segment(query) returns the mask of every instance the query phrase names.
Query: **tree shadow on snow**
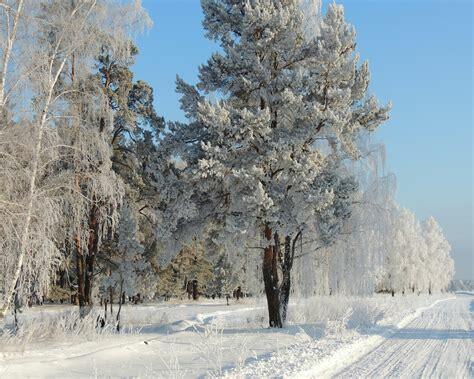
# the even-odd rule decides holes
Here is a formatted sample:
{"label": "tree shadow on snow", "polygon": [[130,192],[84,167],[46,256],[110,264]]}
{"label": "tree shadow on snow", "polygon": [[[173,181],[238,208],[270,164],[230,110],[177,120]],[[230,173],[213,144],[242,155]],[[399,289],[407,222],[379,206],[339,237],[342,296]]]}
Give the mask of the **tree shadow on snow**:
{"label": "tree shadow on snow", "polygon": [[398,331],[389,337],[389,339],[395,339],[436,340],[464,339],[474,339],[474,331],[471,331],[460,329],[445,330],[441,329],[423,329],[409,328],[405,328]]}
{"label": "tree shadow on snow", "polygon": [[[275,334],[295,336],[300,335],[305,335],[312,339],[321,339],[324,335],[324,326],[319,324],[299,324],[297,325],[291,325],[281,328],[257,327],[235,328],[237,327],[226,327],[221,330],[223,335],[251,334],[255,335],[262,334]],[[206,325],[196,325],[185,330],[188,331],[196,331],[201,332],[205,331]]]}
{"label": "tree shadow on snow", "polygon": [[362,332],[359,334],[372,335],[380,335],[392,340],[411,340],[409,339],[418,340],[451,340],[474,339],[474,331],[459,329],[436,329],[414,328],[405,328],[399,329],[393,326],[378,326]]}

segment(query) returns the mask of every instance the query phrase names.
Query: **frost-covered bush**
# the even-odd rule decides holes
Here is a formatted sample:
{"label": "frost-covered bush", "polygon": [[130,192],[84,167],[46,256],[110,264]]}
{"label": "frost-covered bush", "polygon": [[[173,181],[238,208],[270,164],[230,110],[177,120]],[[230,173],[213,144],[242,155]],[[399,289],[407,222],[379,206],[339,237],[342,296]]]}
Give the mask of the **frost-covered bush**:
{"label": "frost-covered bush", "polygon": [[9,318],[7,318],[6,326],[0,331],[0,350],[9,351],[16,351],[24,349],[27,345],[39,343],[52,342],[90,341],[99,339],[101,335],[112,333],[114,329],[108,325],[103,328],[98,327],[98,318],[100,314],[99,310],[94,310],[82,318],[79,311],[80,310],[71,308],[66,310],[43,311],[37,312],[26,312],[18,316],[18,329],[9,323]]}

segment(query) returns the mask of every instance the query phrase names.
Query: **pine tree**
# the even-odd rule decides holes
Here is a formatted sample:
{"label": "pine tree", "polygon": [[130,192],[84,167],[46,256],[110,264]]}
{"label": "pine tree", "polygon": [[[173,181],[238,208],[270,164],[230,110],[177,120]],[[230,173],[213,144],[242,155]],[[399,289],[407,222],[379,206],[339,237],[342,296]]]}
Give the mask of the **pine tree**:
{"label": "pine tree", "polygon": [[213,266],[213,277],[212,281],[208,284],[208,292],[211,296],[215,296],[220,297],[226,294],[230,294],[239,284],[235,278],[232,265],[230,263],[226,254],[220,254],[217,259]]}
{"label": "pine tree", "polygon": [[120,328],[120,315],[121,307],[123,303],[122,298],[140,293],[142,295],[149,292],[152,287],[153,279],[153,272],[149,263],[144,255],[144,250],[138,239],[138,224],[131,208],[127,203],[123,203],[121,210],[120,221],[116,231],[116,236],[109,248],[110,254],[103,258],[103,267],[108,269],[109,275],[103,277],[102,286],[108,291],[117,291],[119,298],[119,307],[116,317],[118,331]]}
{"label": "pine tree", "polygon": [[[217,232],[223,240],[232,240],[238,248],[258,244],[264,249],[262,267],[271,327],[282,327],[281,311],[285,309],[288,299],[296,243],[308,229],[318,230],[323,242],[332,239],[331,234],[339,229],[329,226],[340,222],[334,220],[348,214],[337,205],[339,199],[347,199],[354,190],[354,182],[349,178],[334,179],[332,174],[343,157],[357,159],[359,154],[355,141],[361,131],[372,131],[388,118],[388,108],[378,106],[376,98],[367,96],[369,72],[367,63],[358,66],[358,57],[355,53],[355,31],[345,22],[342,6],[330,5],[325,16],[312,33],[307,30],[300,2],[296,0],[258,0],[243,3],[230,0],[206,0],[202,2],[206,35],[220,43],[221,52],[215,54],[201,67],[197,87],[191,86],[178,79],[177,88],[182,95],[181,106],[191,122],[187,125],[176,123],[170,129],[172,134],[164,143],[175,148],[175,153],[186,165],[177,175],[187,209],[164,216],[173,219],[171,231],[183,236],[204,232],[195,226],[203,224]],[[221,96],[218,102],[208,101],[204,95],[217,91]],[[279,265],[283,272],[283,296],[280,300]]]}
{"label": "pine tree", "polygon": [[198,288],[198,292],[203,293],[207,293],[208,286],[213,276],[211,263],[206,258],[202,243],[199,243],[195,240],[192,244],[184,246],[177,256],[173,258],[169,264],[164,269],[159,272],[159,278],[156,292],[166,298],[175,297],[181,298],[186,295],[196,297],[195,292],[193,295],[193,282],[196,281]]}
{"label": "pine tree", "polygon": [[[143,195],[144,189],[141,157],[138,148],[145,133],[159,134],[164,121],[157,116],[153,106],[153,92],[150,86],[142,81],[134,82],[130,68],[138,51],[128,39],[122,41],[119,51],[114,45],[102,45],[97,60],[97,72],[78,82],[71,81],[73,88],[79,88],[78,95],[72,95],[69,99],[74,114],[80,114],[80,119],[90,121],[77,125],[70,125],[63,133],[67,143],[75,146],[75,153],[79,150],[81,154],[72,156],[71,169],[74,173],[74,186],[82,196],[72,193],[70,199],[75,211],[69,228],[74,229],[76,264],[76,278],[78,286],[78,297],[80,308],[92,304],[93,279],[96,275],[96,261],[108,249],[100,249],[103,243],[113,244],[118,242],[108,240],[116,238],[115,228],[120,218],[120,208],[123,202],[127,202],[129,207],[133,206],[137,213],[143,216],[140,224],[148,228],[147,236],[142,236],[142,240],[148,248],[152,246],[153,238],[145,238],[152,235],[145,211],[148,198]],[[91,139],[97,143],[91,144]]]}

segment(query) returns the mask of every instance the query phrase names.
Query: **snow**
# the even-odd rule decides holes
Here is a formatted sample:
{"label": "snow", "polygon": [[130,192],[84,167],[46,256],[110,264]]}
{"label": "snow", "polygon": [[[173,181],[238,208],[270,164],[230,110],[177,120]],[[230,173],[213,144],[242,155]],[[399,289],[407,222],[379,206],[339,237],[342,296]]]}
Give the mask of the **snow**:
{"label": "snow", "polygon": [[338,373],[336,377],[345,378],[378,376],[376,377],[439,377],[456,378],[471,377],[474,373],[473,357],[474,347],[473,341],[474,337],[472,313],[474,309],[474,302],[471,297],[460,296],[455,299],[448,300],[442,303],[438,302],[424,311],[420,316],[385,338],[381,344],[353,364]]}
{"label": "snow", "polygon": [[[48,377],[204,377],[208,376],[247,377],[408,377],[419,376],[468,377],[472,350],[474,298],[466,294],[436,296],[394,296],[381,295],[364,298],[335,296],[322,297],[296,301],[291,304],[288,326],[283,329],[268,329],[263,299],[246,300],[226,306],[224,302],[214,301],[199,303],[164,303],[133,306],[127,304],[123,309],[123,332],[119,334],[109,330],[101,333],[69,334],[53,335],[45,333],[43,338],[38,337],[38,331],[30,332],[33,338],[20,340],[11,339],[7,344],[0,336],[0,377]],[[76,309],[68,306],[46,306],[29,309],[20,316],[20,321],[26,330],[47,321],[59,323]]]}
{"label": "snow", "polygon": [[[369,360],[374,349],[379,349],[383,350],[387,348],[386,344],[402,335],[408,330],[414,330],[407,327],[412,323],[426,311],[433,308],[441,302],[453,300],[457,298],[448,298],[446,299],[440,299],[428,306],[420,308],[405,317],[393,327],[385,327],[379,328],[379,334],[371,336],[367,338],[362,338],[342,348],[332,355],[323,360],[310,370],[299,373],[299,376],[308,378],[321,377],[332,377],[342,371],[344,377],[346,377],[346,371],[350,371],[350,367],[361,365],[363,361]],[[386,364],[392,361],[393,357],[388,357],[385,362],[372,363],[375,364]],[[354,372],[352,376],[348,374],[348,377],[368,376]],[[430,329],[425,335],[425,340],[432,338],[430,335]],[[410,335],[405,335],[405,338],[410,339]],[[345,367],[353,363],[347,370]],[[424,350],[420,345],[420,352]],[[412,376],[418,372],[411,372]],[[379,376],[381,372],[375,373]],[[467,335],[471,332],[464,332]],[[420,334],[425,333],[420,330]]]}

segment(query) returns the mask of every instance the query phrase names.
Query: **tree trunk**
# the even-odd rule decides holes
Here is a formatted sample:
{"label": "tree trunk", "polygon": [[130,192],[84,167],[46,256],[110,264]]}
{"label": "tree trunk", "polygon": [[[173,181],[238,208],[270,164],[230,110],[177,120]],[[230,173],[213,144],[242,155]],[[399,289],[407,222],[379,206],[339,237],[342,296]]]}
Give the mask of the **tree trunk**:
{"label": "tree trunk", "polygon": [[110,308],[110,312],[112,316],[113,313],[113,288],[111,287],[109,287],[109,294]]}
{"label": "tree trunk", "polygon": [[[95,258],[98,248],[98,242],[99,238],[98,235],[99,231],[98,212],[97,206],[93,205],[90,212],[89,225],[88,252],[88,254],[86,257],[85,286],[84,291],[86,304],[93,306],[92,297],[93,279],[95,262]],[[95,197],[92,198],[93,202],[95,201]]]}
{"label": "tree trunk", "polygon": [[[116,323],[117,321],[116,328],[117,332],[121,331],[120,330],[120,314],[122,306],[122,302],[123,301],[119,300],[119,306],[118,311],[116,317]],[[120,283],[120,292],[118,293],[123,293],[123,286],[124,280],[122,279]]]}
{"label": "tree trunk", "polygon": [[198,282],[195,278],[192,282],[192,296],[193,300],[198,300],[199,296],[198,287]]}
{"label": "tree trunk", "polygon": [[18,319],[17,313],[21,308],[20,298],[18,294],[18,288],[15,288],[14,302],[14,329],[15,333],[17,332],[19,328]]}
{"label": "tree trunk", "polygon": [[[282,324],[280,312],[280,304],[278,280],[277,261],[277,249],[272,245],[270,244],[264,249],[262,269],[268,308],[269,320],[269,326],[281,328]],[[265,237],[269,243],[272,239],[272,230],[267,226],[265,226]]]}
{"label": "tree trunk", "polygon": [[[6,84],[7,72],[9,67],[9,63],[15,40],[19,22],[20,16],[22,15],[22,11],[24,0],[18,0],[17,8],[14,13],[15,15],[12,24],[12,28],[10,31],[10,25],[7,26],[8,30],[7,36],[8,35],[6,43],[4,47],[2,47],[3,51],[2,68],[0,76],[0,117],[4,111],[5,101],[5,88]],[[8,12],[8,5],[6,11],[4,12]]]}
{"label": "tree trunk", "polygon": [[84,286],[84,258],[82,250],[81,243],[79,235],[76,235],[75,239],[76,255],[76,264],[77,286],[78,284],[77,293],[77,299],[80,309],[83,309],[85,305]]}
{"label": "tree trunk", "polygon": [[282,266],[282,283],[280,289],[280,298],[281,314],[282,322],[285,323],[287,316],[287,312],[289,300],[291,285],[291,271],[293,262],[291,252],[291,237],[286,235],[285,239],[284,254]]}

